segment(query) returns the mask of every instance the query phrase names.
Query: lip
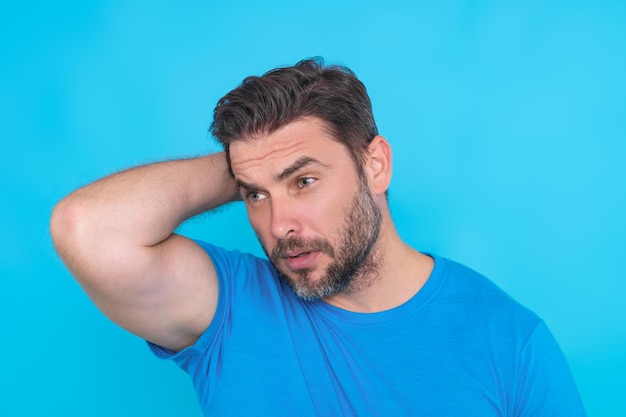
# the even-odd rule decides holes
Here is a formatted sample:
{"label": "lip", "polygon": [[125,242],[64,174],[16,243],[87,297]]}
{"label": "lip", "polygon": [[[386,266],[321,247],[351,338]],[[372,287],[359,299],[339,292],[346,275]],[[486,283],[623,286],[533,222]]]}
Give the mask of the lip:
{"label": "lip", "polygon": [[295,271],[303,269],[307,269],[313,267],[316,260],[320,252],[318,251],[300,251],[287,254],[283,259],[284,259],[287,266],[291,271]]}

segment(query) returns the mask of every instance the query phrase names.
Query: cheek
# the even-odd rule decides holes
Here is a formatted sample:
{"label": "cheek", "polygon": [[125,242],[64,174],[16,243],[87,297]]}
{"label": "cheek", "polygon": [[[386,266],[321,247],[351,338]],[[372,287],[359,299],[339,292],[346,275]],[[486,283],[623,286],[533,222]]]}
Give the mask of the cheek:
{"label": "cheek", "polygon": [[256,209],[252,209],[247,208],[247,213],[249,222],[258,240],[265,246],[268,238],[269,230],[269,217],[264,215],[261,210]]}
{"label": "cheek", "polygon": [[330,238],[340,234],[343,229],[343,224],[345,220],[347,211],[350,210],[350,204],[346,204],[347,196],[343,194],[330,194],[330,193],[318,199],[315,203],[308,204],[306,209],[309,226],[314,230],[324,234]]}

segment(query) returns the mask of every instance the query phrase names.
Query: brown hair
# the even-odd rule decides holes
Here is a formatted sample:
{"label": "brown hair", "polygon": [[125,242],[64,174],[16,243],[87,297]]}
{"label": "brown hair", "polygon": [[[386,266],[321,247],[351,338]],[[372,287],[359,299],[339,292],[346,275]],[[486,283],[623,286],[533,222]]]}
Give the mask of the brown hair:
{"label": "brown hair", "polygon": [[253,139],[258,136],[270,134],[285,125],[305,116],[315,116],[320,118],[326,125],[333,137],[345,145],[351,154],[359,171],[362,163],[362,158],[370,142],[379,133],[374,120],[370,100],[365,87],[351,70],[346,67],[337,65],[326,65],[321,57],[302,60],[293,66],[273,69],[260,76],[249,76],[236,88],[220,99],[214,111],[214,118],[210,131],[224,147],[230,165],[229,146],[232,141]]}

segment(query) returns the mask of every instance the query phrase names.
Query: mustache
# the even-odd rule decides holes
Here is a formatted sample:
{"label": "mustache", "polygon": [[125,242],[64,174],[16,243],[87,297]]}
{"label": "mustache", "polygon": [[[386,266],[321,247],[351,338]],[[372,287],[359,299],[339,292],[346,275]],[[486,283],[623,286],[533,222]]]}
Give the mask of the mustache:
{"label": "mustache", "polygon": [[276,246],[272,251],[271,255],[271,259],[275,261],[288,256],[287,254],[291,252],[308,252],[319,251],[325,253],[331,257],[334,257],[334,250],[331,244],[327,240],[321,239],[307,239],[300,237],[291,237],[285,239],[279,240]]}

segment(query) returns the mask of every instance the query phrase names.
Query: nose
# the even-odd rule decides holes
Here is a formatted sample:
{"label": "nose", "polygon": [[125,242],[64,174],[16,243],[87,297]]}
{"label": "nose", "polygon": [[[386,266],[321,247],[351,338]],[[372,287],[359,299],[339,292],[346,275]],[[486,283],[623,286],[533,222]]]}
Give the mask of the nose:
{"label": "nose", "polygon": [[291,235],[297,235],[300,231],[301,225],[298,213],[295,208],[287,202],[282,200],[273,199],[271,205],[271,217],[270,226],[273,236],[277,239],[283,239]]}

